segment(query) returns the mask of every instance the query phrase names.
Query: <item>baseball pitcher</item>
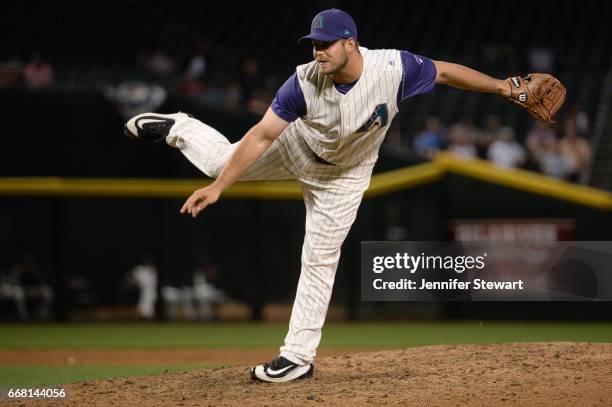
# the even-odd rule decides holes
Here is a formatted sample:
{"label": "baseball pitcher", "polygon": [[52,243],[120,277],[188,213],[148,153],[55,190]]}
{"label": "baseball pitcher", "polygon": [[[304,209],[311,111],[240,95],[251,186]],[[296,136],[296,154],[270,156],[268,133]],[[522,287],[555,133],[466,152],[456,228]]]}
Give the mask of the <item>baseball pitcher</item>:
{"label": "baseball pitcher", "polygon": [[433,60],[402,50],[371,50],[359,45],[356,24],[348,13],[331,8],[317,14],[312,22],[310,34],[301,39],[312,41],[313,61],[297,67],[292,76],[282,85],[261,121],[248,131],[239,142],[232,144],[218,131],[185,113],[164,114],[146,113],[134,117],[125,124],[125,132],[131,138],[151,142],[163,139],[171,146],[178,149],[200,170],[216,180],[208,186],[194,192],[182,206],[181,213],[195,217],[209,205],[215,203],[226,189],[238,180],[297,180],[302,188],[306,209],[306,229],[301,260],[301,272],[287,335],[276,359],[251,368],[251,378],[268,382],[285,382],[313,376],[314,360],[331,295],[342,244],[355,218],[364,192],[368,187],[380,146],[401,102],[409,97],[432,91],[437,83],[467,90],[497,94],[517,103],[542,120],[550,121],[564,101],[565,89],[554,77],[542,74],[498,80],[458,64]]}

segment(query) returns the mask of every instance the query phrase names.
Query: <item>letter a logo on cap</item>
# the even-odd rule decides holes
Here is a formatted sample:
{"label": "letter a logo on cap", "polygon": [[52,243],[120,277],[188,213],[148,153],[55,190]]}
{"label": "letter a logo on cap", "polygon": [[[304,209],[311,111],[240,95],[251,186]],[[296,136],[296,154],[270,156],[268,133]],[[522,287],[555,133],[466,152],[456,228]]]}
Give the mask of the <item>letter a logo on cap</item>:
{"label": "letter a logo on cap", "polygon": [[323,16],[319,15],[320,16],[317,16],[313,22],[313,24],[312,28],[315,29],[320,29],[324,28],[323,20]]}

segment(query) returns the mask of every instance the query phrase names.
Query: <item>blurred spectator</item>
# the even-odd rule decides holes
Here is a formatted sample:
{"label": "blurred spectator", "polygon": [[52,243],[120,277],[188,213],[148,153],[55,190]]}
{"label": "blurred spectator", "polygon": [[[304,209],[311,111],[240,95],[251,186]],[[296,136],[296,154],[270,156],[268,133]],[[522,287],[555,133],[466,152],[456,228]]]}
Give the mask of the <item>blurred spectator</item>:
{"label": "blurred spectator", "polygon": [[166,286],[162,287],[162,296],[166,305],[166,313],[169,319],[178,319],[182,318],[190,320],[198,319],[207,320],[214,319],[214,307],[219,305],[226,300],[225,294],[213,284],[218,279],[218,271],[215,265],[209,261],[206,256],[199,256],[196,262],[196,266],[192,275],[192,285],[184,285],[180,287],[170,286]]}
{"label": "blurred spectator", "polygon": [[149,55],[147,60],[146,65],[147,70],[155,75],[160,76],[168,76],[176,72],[176,63],[166,50],[158,49]]}
{"label": "blurred spectator", "polygon": [[526,160],[526,153],[524,148],[519,143],[514,140],[514,130],[508,127],[505,127],[498,132],[498,138],[489,147],[487,154],[488,159],[498,166],[504,168],[514,168],[522,166]]}
{"label": "blurred spectator", "polygon": [[556,150],[556,146],[557,142],[553,128],[548,124],[540,120],[535,120],[532,127],[528,132],[526,139],[526,146],[533,160],[540,164],[545,154],[548,154],[552,151]]}
{"label": "blurred spectator", "polygon": [[0,87],[16,87],[21,85],[23,73],[23,64],[20,58],[16,56],[12,56],[0,64]]}
{"label": "blurred spectator", "polygon": [[478,138],[479,131],[472,121],[468,116],[462,116],[459,121],[451,125],[448,129],[448,134],[449,142],[452,143],[455,138],[461,138],[462,140],[466,140],[473,144]]}
{"label": "blurred spectator", "polygon": [[206,90],[205,80],[208,72],[208,60],[207,56],[209,47],[208,42],[202,41],[189,60],[186,70],[179,85],[179,91],[184,95],[190,97],[198,97]]}
{"label": "blurred spectator", "polygon": [[158,273],[151,256],[147,255],[140,264],[134,267],[130,272],[132,279],[139,290],[139,296],[137,306],[138,313],[141,317],[149,319],[153,318],[155,314],[155,305],[157,298],[157,277]]}
{"label": "blurred spectator", "polygon": [[440,122],[436,117],[428,116],[425,120],[425,127],[417,136],[414,141],[414,148],[417,153],[429,159],[433,159],[438,151],[442,148],[444,137],[444,130]]}
{"label": "blurred spectator", "polygon": [[[10,314],[8,314],[10,319],[27,320],[28,318],[28,311],[26,305],[24,288],[17,284],[10,275],[2,275],[0,282],[0,304],[2,304],[3,308],[6,303],[10,303]],[[16,310],[16,315],[12,314]],[[3,317],[4,313],[2,313]]]}
{"label": "blurred spectator", "polygon": [[209,43],[206,41],[202,41],[191,57],[186,70],[185,74],[191,77],[199,79],[204,81],[207,73],[208,67],[208,61]]}
{"label": "blurred spectator", "polygon": [[485,122],[485,126],[483,130],[475,133],[476,135],[476,145],[478,149],[479,156],[486,157],[486,152],[489,146],[492,142],[498,138],[499,132],[502,128],[502,124],[501,119],[496,115],[492,114],[486,116]]}
{"label": "blurred spectator", "polygon": [[528,52],[529,72],[550,72],[554,71],[555,65],[555,56],[554,52],[551,48],[543,46],[533,46]]}
{"label": "blurred spectator", "polygon": [[188,286],[177,287],[173,286],[165,286],[161,288],[161,293],[165,306],[165,314],[169,320],[186,319],[191,320],[195,319],[195,310],[192,302],[193,296],[193,289]]}
{"label": "blurred spectator", "polygon": [[222,109],[228,111],[233,111],[239,109],[240,107],[241,92],[239,83],[236,81],[232,81],[226,86],[212,86],[207,88],[199,95],[198,99],[201,104],[205,106],[209,106],[215,109]]}
{"label": "blurred spectator", "polygon": [[473,158],[477,158],[477,150],[473,142],[466,133],[456,133],[450,143],[447,150],[457,157],[470,159]]}
{"label": "blurred spectator", "polygon": [[554,142],[543,145],[540,151],[539,167],[540,171],[547,175],[560,179],[564,179],[567,175],[568,167],[564,157],[560,154],[558,145],[555,139]]}
{"label": "blurred spectator", "polygon": [[24,68],[23,73],[23,79],[25,87],[31,89],[37,89],[47,87],[53,83],[54,75],[53,69],[49,63],[43,60],[38,54],[34,54]]}
{"label": "blurred spectator", "polygon": [[196,267],[193,274],[194,299],[199,311],[200,319],[209,320],[213,319],[213,307],[222,303],[225,299],[225,294],[214,285],[218,280],[219,276],[218,268],[211,262],[207,258],[202,256],[198,259]]}
{"label": "blurred spectator", "polygon": [[584,138],[578,135],[576,128],[576,123],[575,118],[571,117],[565,120],[564,127],[564,136],[559,143],[559,151],[564,158],[567,164],[569,180],[575,182],[586,183],[592,157],[591,147],[588,141]]}
{"label": "blurred spectator", "polygon": [[576,131],[578,135],[583,137],[588,138],[590,130],[590,123],[588,115],[581,105],[575,103],[571,108],[567,115],[568,118],[572,118],[575,122],[576,127]]}
{"label": "blurred spectator", "polygon": [[448,134],[449,145],[448,150],[455,155],[462,158],[473,158],[477,157],[477,151],[474,143],[478,136],[478,130],[469,117],[463,116],[460,120],[449,127]]}
{"label": "blurred spectator", "polygon": [[7,281],[8,285],[12,286],[15,296],[14,298],[17,303],[17,307],[20,319],[46,319],[50,317],[53,297],[53,290],[45,281],[42,269],[35,262],[34,257],[30,254],[26,254],[22,261],[14,265]]}

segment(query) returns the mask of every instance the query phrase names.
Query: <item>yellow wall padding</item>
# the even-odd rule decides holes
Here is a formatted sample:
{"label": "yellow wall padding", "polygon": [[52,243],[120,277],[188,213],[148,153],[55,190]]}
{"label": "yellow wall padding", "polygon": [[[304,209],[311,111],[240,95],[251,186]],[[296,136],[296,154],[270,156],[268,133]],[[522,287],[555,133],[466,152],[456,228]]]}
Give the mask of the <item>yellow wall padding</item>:
{"label": "yellow wall padding", "polygon": [[[612,194],[606,191],[558,180],[536,173],[519,169],[501,169],[484,160],[474,159],[458,159],[447,153],[441,153],[431,162],[378,174],[373,176],[366,197],[374,197],[437,181],[448,172],[532,193],[606,210],[612,210]],[[211,181],[207,179],[184,179],[180,180],[160,179],[131,179],[32,177],[0,177],[0,195],[9,196],[55,196],[78,197],[126,197],[149,198],[186,198],[195,190],[208,185]],[[237,198],[299,200],[302,195],[298,182],[293,181],[238,182],[224,192],[224,198]]]}

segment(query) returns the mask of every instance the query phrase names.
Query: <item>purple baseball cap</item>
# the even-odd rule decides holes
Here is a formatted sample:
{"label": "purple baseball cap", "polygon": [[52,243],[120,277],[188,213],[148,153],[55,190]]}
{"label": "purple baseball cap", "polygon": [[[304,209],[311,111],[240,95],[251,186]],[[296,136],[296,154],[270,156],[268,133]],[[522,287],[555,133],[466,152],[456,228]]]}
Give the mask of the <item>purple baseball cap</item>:
{"label": "purple baseball cap", "polygon": [[333,8],[333,9],[325,10],[317,14],[312,21],[310,34],[303,37],[298,41],[306,39],[322,41],[334,41],[343,38],[357,38],[357,27],[352,17],[347,13],[341,10]]}

